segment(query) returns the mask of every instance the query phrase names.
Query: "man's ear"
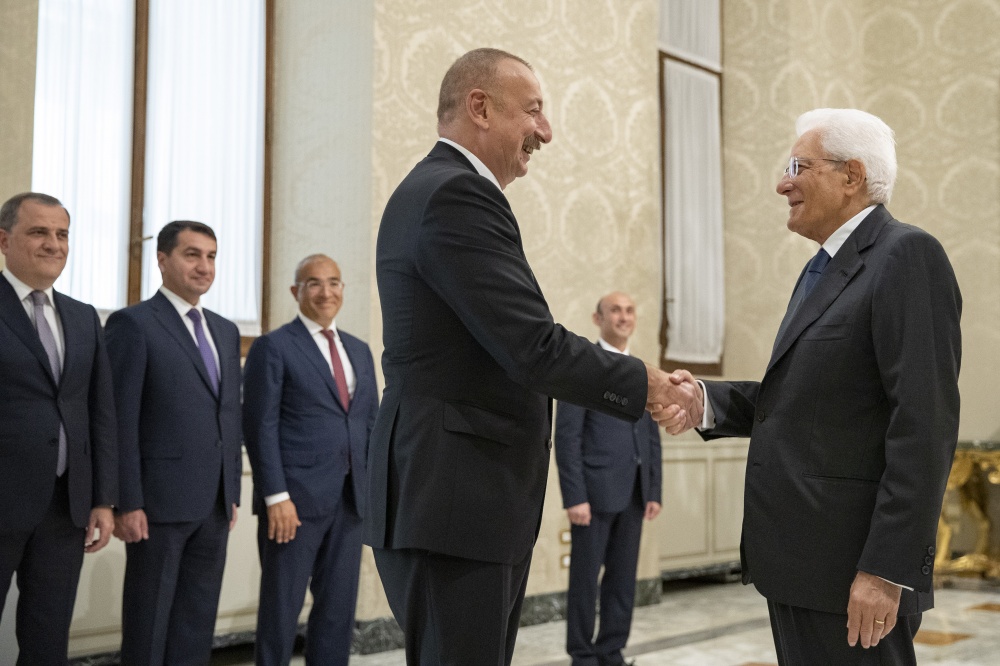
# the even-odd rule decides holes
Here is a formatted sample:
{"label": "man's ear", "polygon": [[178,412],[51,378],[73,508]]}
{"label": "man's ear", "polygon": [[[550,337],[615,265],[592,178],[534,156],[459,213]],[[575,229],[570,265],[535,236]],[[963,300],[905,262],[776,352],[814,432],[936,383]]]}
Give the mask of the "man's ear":
{"label": "man's ear", "polygon": [[858,190],[864,183],[866,179],[865,167],[861,161],[856,159],[850,159],[845,164],[845,172],[847,176],[846,185],[851,191],[851,195]]}
{"label": "man's ear", "polygon": [[489,116],[491,112],[489,105],[489,96],[482,90],[477,88],[470,91],[466,98],[466,111],[473,123],[482,129],[488,129],[489,125]]}

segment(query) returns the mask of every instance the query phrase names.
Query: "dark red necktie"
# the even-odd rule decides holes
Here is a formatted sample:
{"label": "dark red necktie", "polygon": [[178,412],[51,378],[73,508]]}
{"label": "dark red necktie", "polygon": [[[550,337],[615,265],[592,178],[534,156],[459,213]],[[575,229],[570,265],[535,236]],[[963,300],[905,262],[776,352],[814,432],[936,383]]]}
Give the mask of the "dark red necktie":
{"label": "dark red necktie", "polygon": [[331,361],[334,378],[342,404],[345,410],[349,407],[350,398],[344,369],[335,341],[335,335],[332,330],[324,329],[320,332],[327,338],[329,344]]}

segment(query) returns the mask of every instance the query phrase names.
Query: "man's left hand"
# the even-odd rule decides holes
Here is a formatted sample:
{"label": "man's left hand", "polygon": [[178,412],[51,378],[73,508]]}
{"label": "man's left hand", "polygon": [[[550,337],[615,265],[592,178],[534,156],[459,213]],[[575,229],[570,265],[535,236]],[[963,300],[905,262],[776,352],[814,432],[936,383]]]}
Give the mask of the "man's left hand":
{"label": "man's left hand", "polygon": [[859,637],[863,648],[868,648],[877,645],[880,639],[888,635],[896,623],[901,591],[901,587],[869,573],[858,571],[851,588],[848,609],[848,644],[853,647],[857,644]]}
{"label": "man's left hand", "polygon": [[646,503],[645,514],[645,520],[650,521],[654,519],[660,512],[662,507],[660,503],[654,501],[650,501]]}
{"label": "man's left hand", "polygon": [[[114,529],[114,517],[112,507],[94,507],[91,511],[86,531],[84,549],[86,553],[93,553],[102,549],[109,541]],[[99,533],[95,540],[95,529]]]}

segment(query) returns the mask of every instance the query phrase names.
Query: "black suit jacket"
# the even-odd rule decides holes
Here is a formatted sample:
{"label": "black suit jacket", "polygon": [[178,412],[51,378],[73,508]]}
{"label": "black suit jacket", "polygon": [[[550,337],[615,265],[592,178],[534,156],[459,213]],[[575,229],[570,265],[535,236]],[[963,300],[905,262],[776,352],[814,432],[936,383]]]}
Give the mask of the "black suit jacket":
{"label": "black suit jacket", "polygon": [[46,354],[37,333],[10,283],[0,278],[0,517],[0,532],[31,530],[41,522],[49,508],[56,478],[60,420],[64,425],[67,441],[67,475],[71,516],[76,527],[86,527],[92,507],[113,504],[118,502],[117,449],[115,438],[115,416],[110,373],[99,319],[93,307],[54,291],[54,304],[63,330],[64,356],[59,385],[55,383]]}
{"label": "black suit jacket", "polygon": [[120,456],[120,511],[125,512],[142,508],[151,522],[201,521],[209,515],[218,500],[221,482],[227,515],[231,513],[231,505],[239,502],[242,463],[240,339],[236,325],[211,311],[202,310],[219,355],[220,389],[216,397],[194,340],[171,302],[159,290],[151,299],[111,314],[105,327],[113,376],[117,409]]}
{"label": "black suit jacket", "polygon": [[420,549],[482,561],[512,563],[523,560],[533,545],[540,519],[550,453],[550,396],[635,421],[645,407],[647,380],[642,362],[606,352],[555,323],[523,252],[519,228],[505,196],[454,148],[440,141],[400,184],[386,206],[378,235],[376,266],[383,321],[385,390],[369,449],[369,515],[365,525],[365,542],[375,547]]}
{"label": "black suit jacket", "polygon": [[247,357],[244,373],[244,400],[243,419],[247,450],[254,476],[254,512],[265,512],[264,497],[288,491],[300,518],[315,518],[330,514],[340,504],[345,476],[351,471],[352,492],[359,515],[363,516],[366,497],[366,460],[368,443],[378,408],[378,395],[373,359],[367,344],[342,330],[338,332],[356,377],[355,393],[347,410],[342,404],[330,368],[303,322],[297,316],[293,321],[256,340]]}
{"label": "black suit jacket", "polygon": [[718,424],[704,437],[751,436],[746,479],[742,550],[744,573],[768,600],[827,612],[846,613],[850,586],[858,569],[915,589],[902,592],[900,615],[932,607],[932,573],[936,529],[958,432],[961,295],[951,266],[941,245],[928,233],[897,221],[880,205],[863,220],[828,265],[813,290],[783,328],[761,382],[705,382]]}

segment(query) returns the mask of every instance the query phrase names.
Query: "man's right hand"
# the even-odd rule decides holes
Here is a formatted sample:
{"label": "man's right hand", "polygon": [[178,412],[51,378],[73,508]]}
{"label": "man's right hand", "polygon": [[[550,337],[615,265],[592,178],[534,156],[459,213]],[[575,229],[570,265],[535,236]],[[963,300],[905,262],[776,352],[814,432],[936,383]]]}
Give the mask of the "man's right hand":
{"label": "man's right hand", "polygon": [[142,508],[116,515],[114,521],[115,525],[113,535],[126,543],[136,543],[140,541],[149,539],[149,534],[147,516]]}
{"label": "man's right hand", "polygon": [[569,520],[571,524],[581,526],[589,526],[591,519],[591,509],[589,503],[585,502],[580,504],[569,507],[566,509]]}
{"label": "man's right hand", "polygon": [[653,417],[669,434],[676,435],[701,425],[704,406],[701,388],[688,371],[681,370],[668,374],[652,366],[647,365],[648,386],[647,409],[651,412]]}
{"label": "man's right hand", "polygon": [[267,507],[268,532],[268,538],[280,544],[288,543],[295,538],[297,527],[301,526],[294,503],[289,499]]}

